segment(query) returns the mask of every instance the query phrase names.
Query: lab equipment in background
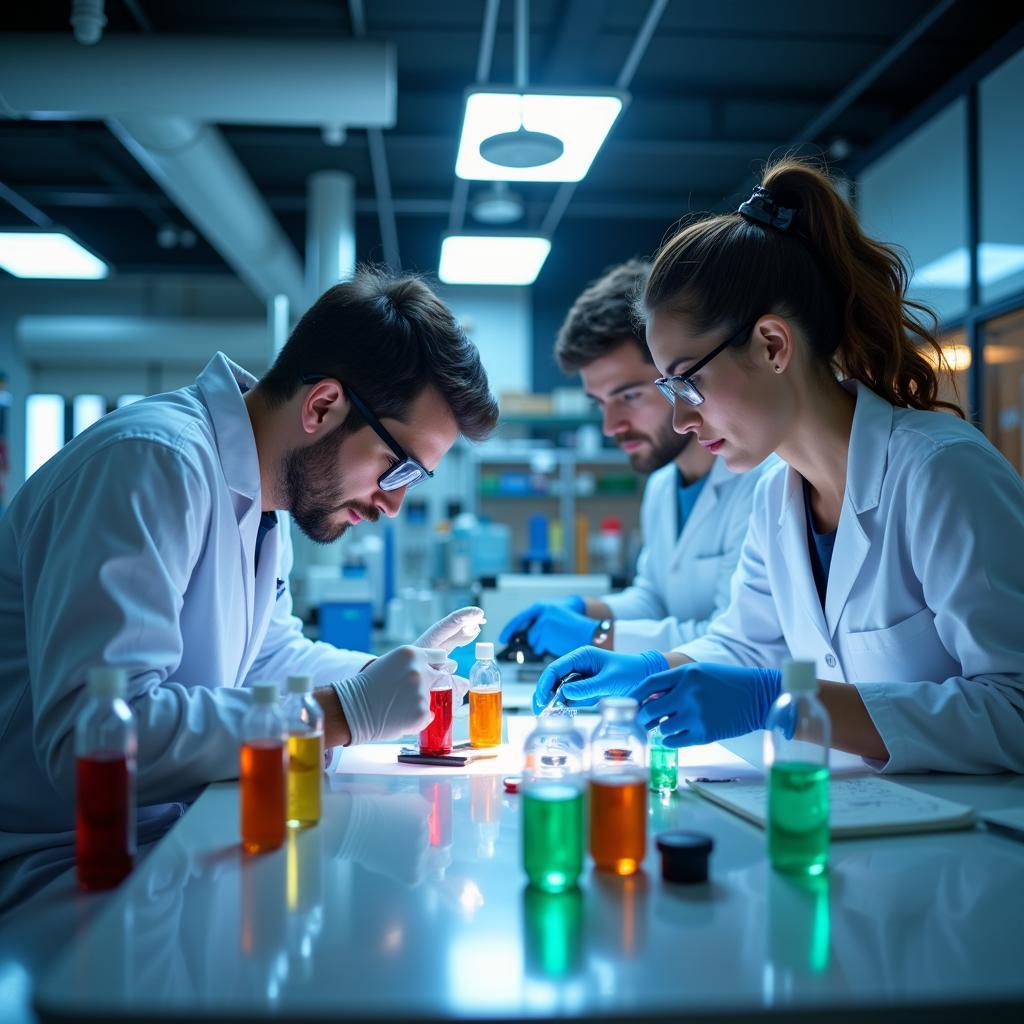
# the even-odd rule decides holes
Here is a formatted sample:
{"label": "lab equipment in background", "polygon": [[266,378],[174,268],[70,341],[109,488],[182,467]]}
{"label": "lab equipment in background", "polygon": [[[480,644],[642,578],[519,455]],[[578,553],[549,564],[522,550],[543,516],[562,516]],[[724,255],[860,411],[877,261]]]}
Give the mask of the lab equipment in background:
{"label": "lab equipment in background", "polygon": [[430,532],[428,518],[428,507],[425,501],[413,499],[405,503],[401,533],[400,552],[401,582],[405,587],[422,588],[428,586],[429,578]]}
{"label": "lab equipment in background", "polygon": [[494,644],[489,642],[477,642],[476,647],[476,660],[469,674],[469,726],[470,742],[473,747],[494,747],[501,745],[502,721],[502,696],[500,671],[494,659]]}
{"label": "lab equipment in background", "polygon": [[305,828],[316,824],[321,818],[324,736],[324,717],[319,704],[312,696],[313,683],[311,676],[288,676],[287,693],[283,707],[288,749],[286,825],[293,828]]}
{"label": "lab equipment in background", "polygon": [[318,638],[340,648],[352,650],[370,650],[372,642],[373,608],[369,600],[348,600],[321,603],[319,610],[319,625]]}
{"label": "lab equipment in background", "polygon": [[494,522],[488,519],[482,518],[477,521],[472,538],[472,550],[471,575],[474,580],[486,576],[493,576],[508,572],[511,566],[511,530],[507,524]]}
{"label": "lab equipment in background", "polygon": [[636,720],[637,701],[628,697],[605,697],[599,703],[601,719],[591,739],[590,796],[590,851],[597,869],[621,875],[632,875],[639,869],[646,853],[647,796],[646,737]]}
{"label": "lab equipment in background", "polygon": [[660,794],[674,793],[678,786],[678,749],[666,747],[663,741],[663,736],[659,726],[655,726],[648,734],[650,749],[650,789]]}
{"label": "lab equipment in background", "polygon": [[599,532],[590,538],[589,557],[590,566],[593,570],[606,573],[610,576],[621,576],[623,571],[624,543],[621,520],[616,517],[608,516],[601,519]]}
{"label": "lab equipment in background", "polygon": [[783,664],[782,693],[770,710],[765,724],[764,755],[769,777],[767,828],[769,857],[774,868],[807,876],[820,874],[827,866],[829,843],[829,776],[828,757],[831,735],[829,714],[817,696],[818,687],[815,662],[788,659]]}
{"label": "lab equipment in background", "polygon": [[589,572],[589,518],[584,514],[577,514],[575,518],[575,531],[574,542],[575,566],[577,572],[585,574]]}
{"label": "lab equipment in background", "polygon": [[278,688],[275,682],[262,681],[251,684],[252,704],[243,720],[240,766],[241,835],[243,848],[250,854],[260,853],[281,847],[286,834],[286,783],[287,765],[284,719],[278,706]]}
{"label": "lab equipment in background", "polygon": [[103,667],[91,669],[88,675],[88,701],[77,719],[75,729],[76,775],[76,862],[78,885],[85,890],[109,889],[120,883],[132,870],[136,846],[135,827],[136,730],[134,717],[124,698],[126,690],[126,674],[123,670]]}
{"label": "lab equipment in background", "polygon": [[568,718],[549,717],[537,720],[537,726],[526,739],[524,747],[524,766],[520,790],[523,801],[523,866],[531,885],[545,892],[558,893],[575,886],[583,865],[584,813],[583,738]]}
{"label": "lab equipment in background", "polygon": [[550,549],[549,536],[549,525],[548,518],[541,514],[530,515],[528,523],[528,547],[521,559],[521,568],[524,573],[531,574],[541,574],[550,573],[555,569]]}
{"label": "lab equipment in background", "polygon": [[421,755],[450,755],[452,750],[453,708],[453,682],[447,667],[448,653],[439,648],[425,650],[426,660],[436,675],[430,690],[430,710],[432,718],[429,724],[419,733],[419,750]]}
{"label": "lab equipment in background", "polygon": [[507,646],[497,656],[500,661],[513,663],[520,666],[529,663],[534,664],[544,662],[543,657],[535,651],[529,643],[526,631],[518,631],[512,635]]}

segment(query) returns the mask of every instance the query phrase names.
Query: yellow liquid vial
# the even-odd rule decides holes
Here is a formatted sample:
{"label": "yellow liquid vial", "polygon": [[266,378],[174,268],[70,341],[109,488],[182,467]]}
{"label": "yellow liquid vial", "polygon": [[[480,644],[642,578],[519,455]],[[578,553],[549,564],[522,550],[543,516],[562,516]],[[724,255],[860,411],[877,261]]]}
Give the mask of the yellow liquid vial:
{"label": "yellow liquid vial", "polygon": [[320,820],[322,803],[321,798],[323,763],[323,733],[316,733],[311,735],[301,734],[288,736],[287,807],[287,825],[292,828],[304,828],[314,825]]}
{"label": "yellow liquid vial", "polygon": [[502,719],[502,697],[500,688],[480,690],[469,689],[469,729],[471,746],[475,748],[495,747],[501,745]]}

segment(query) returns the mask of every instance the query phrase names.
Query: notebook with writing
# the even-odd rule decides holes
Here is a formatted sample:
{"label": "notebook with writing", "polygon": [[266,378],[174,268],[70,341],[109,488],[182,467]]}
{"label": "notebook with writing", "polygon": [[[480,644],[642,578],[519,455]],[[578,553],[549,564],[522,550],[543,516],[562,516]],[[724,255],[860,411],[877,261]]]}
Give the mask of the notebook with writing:
{"label": "notebook with writing", "polygon": [[[976,813],[969,806],[926,794],[875,775],[861,775],[830,779],[830,835],[836,839],[852,837],[960,829],[973,827]],[[703,796],[761,827],[765,825],[767,805],[767,785],[764,778],[727,781],[705,781],[687,780],[690,787]]]}

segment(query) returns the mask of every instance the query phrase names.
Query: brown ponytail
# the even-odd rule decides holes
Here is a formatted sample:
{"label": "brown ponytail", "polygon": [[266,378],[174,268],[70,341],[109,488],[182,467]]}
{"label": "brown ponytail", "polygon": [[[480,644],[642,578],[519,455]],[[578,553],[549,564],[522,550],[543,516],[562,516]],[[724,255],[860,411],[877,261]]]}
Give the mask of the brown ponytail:
{"label": "brown ponytail", "polygon": [[871,239],[860,228],[855,213],[824,170],[800,158],[786,158],[767,167],[762,181],[777,206],[798,211],[788,231],[750,221],[737,213],[710,217],[687,225],[666,242],[657,256],[643,300],[645,311],[667,307],[686,316],[700,334],[718,328],[734,330],[772,310],[798,321],[816,355],[839,377],[859,380],[895,406],[926,410],[945,408],[964,416],[958,405],[940,400],[937,366],[951,373],[937,338],[938,321],[927,305],[905,298],[910,275],[898,249]]}

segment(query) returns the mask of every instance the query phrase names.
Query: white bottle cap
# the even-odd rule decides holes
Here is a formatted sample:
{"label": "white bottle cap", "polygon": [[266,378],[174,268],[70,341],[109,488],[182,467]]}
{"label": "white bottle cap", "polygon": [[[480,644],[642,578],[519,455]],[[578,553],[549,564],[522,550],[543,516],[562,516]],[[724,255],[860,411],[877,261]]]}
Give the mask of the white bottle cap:
{"label": "white bottle cap", "polygon": [[782,688],[784,692],[797,693],[815,692],[818,687],[817,675],[815,662],[806,660],[786,659],[783,664],[782,677]]}
{"label": "white bottle cap", "polygon": [[312,691],[313,687],[313,681],[311,676],[305,675],[292,675],[287,678],[287,693],[308,693]]}
{"label": "white bottle cap", "polygon": [[91,695],[112,698],[123,698],[126,692],[127,674],[124,669],[103,666],[90,669],[88,673],[88,690]]}
{"label": "white bottle cap", "polygon": [[434,668],[445,669],[448,659],[448,652],[443,649],[438,648],[434,649],[422,649],[429,665]]}
{"label": "white bottle cap", "polygon": [[277,700],[279,695],[278,684],[272,681],[257,681],[252,683],[250,688],[253,695],[254,702],[260,704],[274,704]]}
{"label": "white bottle cap", "polygon": [[475,647],[476,659],[480,661],[490,661],[494,660],[494,646],[493,642],[478,642]]}

